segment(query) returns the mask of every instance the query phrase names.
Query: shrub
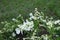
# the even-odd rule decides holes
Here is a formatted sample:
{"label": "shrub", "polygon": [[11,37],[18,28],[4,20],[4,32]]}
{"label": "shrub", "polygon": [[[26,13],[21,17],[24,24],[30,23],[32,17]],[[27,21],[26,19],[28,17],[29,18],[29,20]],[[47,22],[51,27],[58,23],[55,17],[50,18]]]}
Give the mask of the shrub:
{"label": "shrub", "polygon": [[[21,40],[25,38],[30,39],[28,38],[33,39],[34,39],[38,40],[38,39],[41,40],[55,40],[56,39],[57,40],[59,37],[58,33],[56,32],[60,30],[60,20],[58,20],[60,19],[56,20],[52,17],[49,18],[48,16],[44,16],[46,15],[42,12],[38,12],[37,8],[36,7],[34,13],[30,13],[29,16],[30,17],[25,20],[24,18],[20,13],[19,16],[15,17],[17,18],[12,18],[12,20],[11,21],[7,21],[1,22],[3,25],[4,26],[0,31],[1,38],[4,40]],[[37,38],[37,39],[36,39],[36,38]]]}

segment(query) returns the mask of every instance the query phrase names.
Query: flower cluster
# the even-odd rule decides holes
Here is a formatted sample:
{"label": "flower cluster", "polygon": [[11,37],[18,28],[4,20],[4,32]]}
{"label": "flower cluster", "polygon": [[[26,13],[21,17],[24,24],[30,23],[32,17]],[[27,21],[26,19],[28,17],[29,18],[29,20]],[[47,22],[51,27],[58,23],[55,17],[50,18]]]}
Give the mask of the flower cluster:
{"label": "flower cluster", "polygon": [[35,13],[34,14],[32,13],[29,14],[30,18],[28,19],[33,20],[31,19],[37,20],[42,18],[44,14],[42,13],[44,12],[38,12],[37,8],[35,8]]}
{"label": "flower cluster", "polygon": [[60,26],[60,20],[57,20],[53,23],[55,24],[59,24]]}
{"label": "flower cluster", "polygon": [[48,36],[46,35],[42,35],[43,40],[48,40]]}
{"label": "flower cluster", "polygon": [[25,30],[26,31],[32,31],[34,26],[34,25],[33,21],[31,21],[25,20],[27,21],[22,23],[24,24],[20,24],[19,23],[18,28],[15,29],[16,33],[18,34],[23,31]]}
{"label": "flower cluster", "polygon": [[[5,22],[1,22],[2,24],[5,24],[3,25],[4,27],[2,28],[1,33],[5,33],[5,32],[11,32],[13,37],[15,37],[16,35],[19,35],[21,33],[23,35],[23,30],[24,32],[29,32],[29,33],[27,33],[27,35],[30,34],[31,38],[33,38],[34,36],[37,35],[38,32],[40,32],[41,35],[41,32],[43,32],[47,30],[47,32],[49,33],[49,35],[46,34],[44,34],[40,36],[40,39],[42,39],[43,38],[43,40],[51,40],[49,38],[50,35],[52,37],[53,35],[56,36],[55,34],[56,34],[56,30],[60,30],[60,20],[57,20],[55,21],[55,20],[53,20],[53,17],[50,18],[48,18],[48,16],[45,16],[43,12],[39,12],[36,7],[34,13],[31,13],[29,14],[29,18],[28,18],[25,20],[24,17],[21,14],[18,17],[12,19],[12,21],[9,22],[8,21],[5,21]],[[30,34],[30,32],[33,32]],[[38,31],[39,30],[39,31]],[[41,31],[41,32],[40,31]],[[54,34],[55,33],[55,34]],[[51,35],[52,35],[52,36]]]}

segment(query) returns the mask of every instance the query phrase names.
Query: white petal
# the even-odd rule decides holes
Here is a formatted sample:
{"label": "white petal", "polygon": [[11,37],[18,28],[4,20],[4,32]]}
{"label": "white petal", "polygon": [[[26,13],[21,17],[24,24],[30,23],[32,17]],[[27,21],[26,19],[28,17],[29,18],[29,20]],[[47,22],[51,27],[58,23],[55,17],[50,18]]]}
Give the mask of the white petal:
{"label": "white petal", "polygon": [[20,34],[20,29],[18,28],[15,29],[16,33],[16,34]]}
{"label": "white petal", "polygon": [[33,14],[31,13],[28,15],[33,16]]}
{"label": "white petal", "polygon": [[11,20],[15,21],[17,19],[14,18]]}

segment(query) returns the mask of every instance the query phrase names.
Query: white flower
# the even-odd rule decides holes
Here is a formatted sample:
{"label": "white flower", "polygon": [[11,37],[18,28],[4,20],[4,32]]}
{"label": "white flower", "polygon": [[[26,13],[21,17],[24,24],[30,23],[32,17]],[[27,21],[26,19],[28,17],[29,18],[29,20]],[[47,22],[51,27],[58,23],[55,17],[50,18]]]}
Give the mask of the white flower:
{"label": "white flower", "polygon": [[13,32],[12,35],[14,37],[17,35]]}
{"label": "white flower", "polygon": [[53,21],[49,21],[45,24],[49,26],[48,27],[50,30],[53,26]]}
{"label": "white flower", "polygon": [[45,24],[50,25],[53,23],[50,21],[49,21]]}
{"label": "white flower", "polygon": [[35,11],[37,11],[37,8],[35,8]]}
{"label": "white flower", "polygon": [[17,26],[20,27],[20,25]]}
{"label": "white flower", "polygon": [[29,18],[30,20],[35,19],[35,18],[36,17],[32,16]]}
{"label": "white flower", "polygon": [[56,37],[59,37],[59,35],[56,35]]}
{"label": "white flower", "polygon": [[1,29],[0,32],[1,33],[3,33]]}
{"label": "white flower", "polygon": [[35,16],[32,16],[28,19],[32,20],[34,17]]}
{"label": "white flower", "polygon": [[16,34],[20,34],[20,29],[18,28],[15,29],[16,33]]}
{"label": "white flower", "polygon": [[46,22],[46,20],[41,20],[44,22]]}
{"label": "white flower", "polygon": [[18,17],[21,17],[21,15],[20,13]]}
{"label": "white flower", "polygon": [[59,30],[60,28],[60,27],[57,27],[53,29]]}
{"label": "white flower", "polygon": [[33,14],[31,13],[28,15],[33,16]]}
{"label": "white flower", "polygon": [[[29,18],[31,21],[33,19],[35,20],[39,19],[40,17],[36,14],[35,15],[32,15],[32,13],[30,14],[30,18]],[[37,16],[36,16],[37,15]],[[37,17],[38,16],[38,17]]]}
{"label": "white flower", "polygon": [[17,19],[14,18],[11,20],[15,21]]}
{"label": "white flower", "polygon": [[18,25],[19,28],[23,31],[23,30],[28,31],[29,31],[33,29],[34,25],[33,21],[28,21],[27,18],[25,23],[24,21],[22,25]]}
{"label": "white flower", "polygon": [[29,23],[28,19],[26,19],[26,23]]}
{"label": "white flower", "polygon": [[29,19],[32,20],[31,16]]}
{"label": "white flower", "polygon": [[18,26],[20,29],[24,29],[24,26],[22,25],[18,25]]}
{"label": "white flower", "polygon": [[48,36],[46,35],[42,35],[43,40],[48,40]]}
{"label": "white flower", "polygon": [[33,21],[29,22],[27,19],[26,24],[25,30],[28,31],[32,30],[33,26],[34,26]]}
{"label": "white flower", "polygon": [[38,13],[37,8],[35,8],[35,12],[34,16],[31,12],[29,15],[30,15],[30,18],[28,19],[33,20],[31,19],[36,20],[40,19],[40,15],[41,16],[39,12]]}
{"label": "white flower", "polygon": [[1,24],[4,24],[4,22],[1,22]]}
{"label": "white flower", "polygon": [[26,28],[25,31],[30,31],[31,29],[30,28]]}
{"label": "white flower", "polygon": [[30,25],[30,28],[33,28],[34,26],[34,24],[32,20],[29,25]]}
{"label": "white flower", "polygon": [[58,20],[54,22],[54,24],[58,24],[60,21],[60,20]]}
{"label": "white flower", "polygon": [[39,18],[34,16],[34,18],[32,19],[36,20]]}
{"label": "white flower", "polygon": [[14,22],[18,22],[18,20],[14,18],[12,19]]}
{"label": "white flower", "polygon": [[58,23],[59,24],[60,26],[60,23]]}

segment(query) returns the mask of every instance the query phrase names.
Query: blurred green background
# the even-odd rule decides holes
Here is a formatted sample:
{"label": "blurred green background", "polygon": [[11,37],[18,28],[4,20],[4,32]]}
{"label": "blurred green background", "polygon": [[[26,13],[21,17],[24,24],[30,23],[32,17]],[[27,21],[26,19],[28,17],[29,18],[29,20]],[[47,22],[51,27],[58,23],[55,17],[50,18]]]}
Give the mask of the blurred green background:
{"label": "blurred green background", "polygon": [[28,15],[28,13],[33,12],[34,8],[38,8],[39,11],[43,11],[46,15],[50,15],[55,17],[55,15],[58,17],[60,17],[60,0],[0,0],[0,22],[6,20],[11,20],[11,18],[18,16],[20,14],[24,15],[26,18]]}
{"label": "blurred green background", "polygon": [[[7,20],[8,21],[15,17],[16,17],[20,14],[22,14],[25,18],[29,16],[28,15],[29,13],[34,11],[35,8],[38,8],[39,13],[41,11],[43,11],[45,15],[52,16],[56,18],[60,18],[60,0],[0,0],[0,22],[3,21]],[[1,30],[2,26],[0,23],[0,28]],[[1,36],[0,38],[2,38]],[[60,35],[60,32],[59,33]],[[58,40],[59,40],[59,39],[58,38]]]}

